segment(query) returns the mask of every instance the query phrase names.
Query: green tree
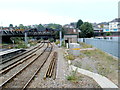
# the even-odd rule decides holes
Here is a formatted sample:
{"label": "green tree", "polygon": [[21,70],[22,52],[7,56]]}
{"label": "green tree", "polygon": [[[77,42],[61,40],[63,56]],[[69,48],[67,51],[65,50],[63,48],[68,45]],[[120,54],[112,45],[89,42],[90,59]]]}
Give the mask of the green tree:
{"label": "green tree", "polygon": [[23,24],[19,24],[20,29],[24,29],[24,25]]}
{"label": "green tree", "polygon": [[83,22],[80,18],[80,21],[79,19],[76,25],[76,28],[80,29],[80,27],[83,23]]}
{"label": "green tree", "polygon": [[101,23],[100,28],[104,28],[104,25],[102,24]]}
{"label": "green tree", "polygon": [[37,26],[38,30],[45,30],[45,27],[42,25],[40,24]]}
{"label": "green tree", "polygon": [[[60,27],[59,30],[61,30],[62,34],[62,38],[65,36],[63,35],[67,32],[63,29],[65,28]],[[55,38],[59,39],[59,31],[56,31],[55,34]]]}
{"label": "green tree", "polygon": [[62,26],[60,24],[56,24],[50,23],[51,24],[47,24],[47,26],[45,28],[58,29],[60,29]]}
{"label": "green tree", "polygon": [[84,22],[81,26],[80,28],[81,32],[81,37],[85,38],[89,38],[92,37],[94,32],[92,24],[88,22]]}
{"label": "green tree", "polygon": [[13,27],[13,24],[10,24],[9,27]]}
{"label": "green tree", "polygon": [[111,36],[112,35],[109,31],[108,33],[107,31],[106,36]]}

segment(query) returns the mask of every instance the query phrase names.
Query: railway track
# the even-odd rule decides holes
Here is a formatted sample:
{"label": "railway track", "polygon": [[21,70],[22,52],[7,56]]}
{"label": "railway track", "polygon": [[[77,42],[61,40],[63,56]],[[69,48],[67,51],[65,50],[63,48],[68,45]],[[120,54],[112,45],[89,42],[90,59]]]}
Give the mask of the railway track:
{"label": "railway track", "polygon": [[21,56],[27,53],[32,51],[40,46],[42,43],[41,44],[29,50],[24,52],[12,57],[13,58],[6,59],[2,59],[2,63],[1,61],[0,65],[12,60]]}
{"label": "railway track", "polygon": [[38,55],[29,63],[16,73],[8,79],[1,84],[0,87],[3,88],[22,88],[22,90],[26,88],[35,76],[40,70],[47,60],[51,52],[53,47],[52,44],[48,43],[50,44],[47,44],[47,47],[42,51],[43,52]]}
{"label": "railway track", "polygon": [[[17,56],[14,57],[9,59],[9,60],[4,61],[1,65],[2,65],[2,67],[0,71],[0,74],[5,72],[9,70],[15,66],[26,60],[27,60],[35,55],[34,53],[44,46],[45,45],[41,43],[41,44],[30,50],[17,55]],[[21,62],[21,60],[22,60],[22,61]],[[12,67],[11,68],[11,66],[12,66]],[[7,69],[6,70],[6,68],[7,68]]]}

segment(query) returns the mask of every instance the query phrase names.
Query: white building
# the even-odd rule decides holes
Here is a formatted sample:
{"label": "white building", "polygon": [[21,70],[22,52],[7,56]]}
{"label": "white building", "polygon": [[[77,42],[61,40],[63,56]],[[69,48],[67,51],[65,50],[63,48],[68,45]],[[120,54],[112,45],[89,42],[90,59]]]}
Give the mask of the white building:
{"label": "white building", "polygon": [[109,23],[109,31],[111,32],[120,31],[120,18],[117,18],[115,19],[110,22]]}

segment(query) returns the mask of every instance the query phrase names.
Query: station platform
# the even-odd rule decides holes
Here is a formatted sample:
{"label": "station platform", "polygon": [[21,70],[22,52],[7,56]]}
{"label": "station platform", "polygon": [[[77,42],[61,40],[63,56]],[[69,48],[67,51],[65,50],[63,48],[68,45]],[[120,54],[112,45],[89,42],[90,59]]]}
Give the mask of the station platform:
{"label": "station platform", "polygon": [[21,49],[10,49],[8,50],[7,50],[0,52],[0,56],[1,56],[12,53],[18,51],[23,50]]}

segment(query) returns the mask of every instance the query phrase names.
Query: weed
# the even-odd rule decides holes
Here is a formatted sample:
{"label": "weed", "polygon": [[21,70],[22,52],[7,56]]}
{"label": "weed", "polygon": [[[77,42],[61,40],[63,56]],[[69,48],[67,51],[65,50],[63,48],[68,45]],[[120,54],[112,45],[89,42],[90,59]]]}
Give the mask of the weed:
{"label": "weed", "polygon": [[55,43],[56,45],[60,44],[60,41],[56,41]]}
{"label": "weed", "polygon": [[82,42],[80,42],[80,44],[82,47],[80,48],[92,48],[94,46],[86,44]]}
{"label": "weed", "polygon": [[97,68],[98,73],[104,76],[106,76],[110,73],[111,73],[109,69],[105,67],[103,67],[103,66],[99,64]]}
{"label": "weed", "polygon": [[73,70],[72,73],[70,75],[66,76],[66,79],[73,82],[77,82],[78,81],[78,77],[76,76],[77,70],[77,68],[74,72]]}
{"label": "weed", "polygon": [[74,60],[75,59],[74,55],[70,54],[64,57],[68,60]]}
{"label": "weed", "polygon": [[[116,65],[118,65],[118,61],[116,60],[111,56],[104,52],[99,49],[94,49],[96,50],[91,50],[81,51],[81,53],[89,57],[90,58],[94,59],[93,60],[97,61],[98,64],[96,66],[97,72],[102,75],[107,77],[111,76],[109,77],[113,77],[110,75],[116,75],[117,73],[113,71],[118,70],[118,66]],[[88,67],[86,68],[91,70],[91,68]]]}
{"label": "weed", "polygon": [[90,71],[93,72],[93,71],[92,67],[91,67],[87,65],[86,65],[85,69]]}
{"label": "weed", "polygon": [[19,49],[20,48],[26,48],[28,47],[24,44],[18,44],[18,46],[17,44],[15,48]]}
{"label": "weed", "polygon": [[75,65],[77,67],[81,68],[82,64],[83,63],[77,61],[71,64]]}
{"label": "weed", "polygon": [[84,55],[80,54],[79,57],[81,59],[85,57]]}
{"label": "weed", "polygon": [[62,41],[62,47],[65,47],[65,43],[66,42]]}

